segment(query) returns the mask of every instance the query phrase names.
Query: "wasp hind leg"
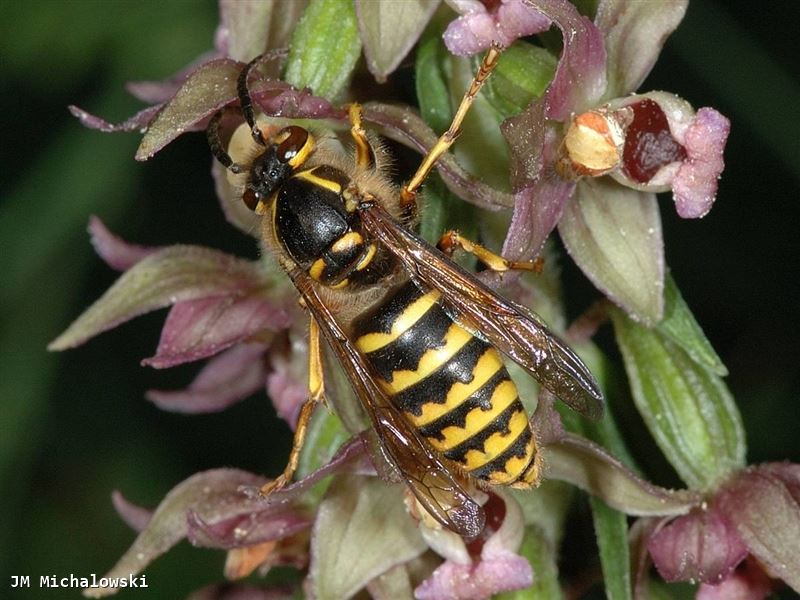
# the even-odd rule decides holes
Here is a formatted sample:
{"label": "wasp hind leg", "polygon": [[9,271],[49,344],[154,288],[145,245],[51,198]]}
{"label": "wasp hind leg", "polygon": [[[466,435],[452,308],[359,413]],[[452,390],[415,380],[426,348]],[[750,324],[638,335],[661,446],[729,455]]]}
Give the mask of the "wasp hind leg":
{"label": "wasp hind leg", "polygon": [[464,237],[455,230],[451,230],[444,233],[437,244],[437,248],[449,256],[457,249],[461,249],[472,254],[490,269],[496,272],[505,272],[511,270],[523,270],[541,273],[543,262],[541,258],[530,261],[511,261],[491,251],[483,246]]}
{"label": "wasp hind leg", "polygon": [[503,48],[495,43],[488,51],[484,57],[480,67],[467,91],[464,96],[448,129],[437,141],[424,157],[416,172],[409,182],[402,187],[401,194],[401,207],[405,209],[408,205],[416,204],[416,192],[438,160],[454,143],[461,131],[461,125],[474,100],[484,83],[496,66]]}
{"label": "wasp hind leg", "polygon": [[262,486],[259,494],[266,496],[282,488],[290,483],[297,467],[307,431],[314,409],[319,402],[324,402],[324,377],[320,344],[320,336],[319,327],[313,317],[310,317],[309,328],[309,396],[301,408],[293,439],[292,448],[284,471],[275,479]]}

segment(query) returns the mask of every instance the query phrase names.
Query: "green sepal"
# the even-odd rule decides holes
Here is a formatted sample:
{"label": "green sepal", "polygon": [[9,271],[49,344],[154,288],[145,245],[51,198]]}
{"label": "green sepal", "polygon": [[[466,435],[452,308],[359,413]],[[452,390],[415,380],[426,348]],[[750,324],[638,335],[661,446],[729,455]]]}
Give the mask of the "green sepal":
{"label": "green sepal", "polygon": [[344,89],[354,69],[361,52],[361,45],[354,6],[352,0],[312,0],[303,14],[292,37],[285,73],[285,80],[297,88],[310,87],[315,95],[334,101]]}
{"label": "green sepal", "polygon": [[665,303],[664,317],[657,327],[663,335],[678,345],[697,363],[719,376],[726,376],[729,372],[700,327],[683,298],[673,278],[668,273],[665,279],[664,299]]}
{"label": "green sepal", "polygon": [[541,97],[552,79],[558,62],[555,56],[545,49],[523,41],[517,41],[503,52],[492,75],[487,81],[482,92],[492,106],[504,119],[519,113],[531,102]]}
{"label": "green sepal", "polygon": [[697,362],[681,347],[657,329],[650,329],[634,322],[618,309],[612,308],[610,312],[636,406],[659,447],[679,475],[691,489],[710,490],[745,464],[745,438],[740,414],[726,385],[720,377]]}

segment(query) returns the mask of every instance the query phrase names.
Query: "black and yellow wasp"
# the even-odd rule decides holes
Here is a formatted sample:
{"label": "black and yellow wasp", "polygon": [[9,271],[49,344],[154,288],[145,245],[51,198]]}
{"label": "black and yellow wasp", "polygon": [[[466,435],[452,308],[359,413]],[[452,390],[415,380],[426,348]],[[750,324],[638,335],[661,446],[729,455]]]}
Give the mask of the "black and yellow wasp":
{"label": "black and yellow wasp", "polygon": [[309,398],[302,407],[290,457],[283,474],[261,491],[267,495],[292,479],[313,408],[324,396],[320,332],[339,359],[376,432],[381,455],[397,470],[424,509],[442,525],[468,538],[478,535],[484,526],[484,511],[468,492],[470,484],[527,488],[537,485],[542,467],[532,426],[501,358],[501,352],[530,372],[547,389],[582,414],[596,418],[602,411],[602,395],[592,375],[578,357],[529,310],[498,295],[448,257],[457,247],[473,253],[491,269],[528,268],[531,263],[512,263],[451,231],[433,248],[412,231],[417,211],[416,192],[438,159],[454,142],[470,105],[501,54],[496,46],[487,53],[449,128],[432,147],[409,182],[399,189],[391,183],[362,125],[360,105],[352,103],[348,109],[356,155],[350,157],[328,139],[295,125],[282,128],[255,118],[247,81],[259,59],[252,60],[238,77],[238,92],[247,148],[224,147],[219,135],[221,111],[211,121],[207,134],[213,154],[229,171],[229,179],[241,187],[243,202],[262,217],[263,247],[274,255],[294,283],[310,316]]}

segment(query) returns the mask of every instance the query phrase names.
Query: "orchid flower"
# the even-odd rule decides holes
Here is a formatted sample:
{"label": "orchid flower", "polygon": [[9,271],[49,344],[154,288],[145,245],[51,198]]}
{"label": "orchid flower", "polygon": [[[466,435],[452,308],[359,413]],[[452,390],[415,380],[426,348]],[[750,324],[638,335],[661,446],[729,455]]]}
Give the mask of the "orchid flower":
{"label": "orchid flower", "polygon": [[[540,97],[503,123],[510,155],[511,192],[477,177],[448,152],[437,165],[441,180],[454,195],[488,211],[514,210],[502,253],[516,259],[533,258],[556,226],[575,262],[619,309],[601,303],[601,312],[612,320],[636,404],[655,440],[689,489],[668,490],[648,482],[638,472],[610,416],[594,427],[555,412],[552,396],[525,380],[519,383],[527,401],[538,399],[533,419],[545,467],[544,483],[538,490],[473,490],[487,515],[487,527],[475,540],[466,540],[430,522],[372,448],[350,391],[332,383],[329,395],[336,412],[314,420],[315,440],[304,449],[300,479],[264,500],[256,493],[268,478],[235,469],[206,470],[178,483],[152,512],[114,493],[113,506],[139,535],[107,576],[138,573],[180,540],[227,551],[224,576],[233,581],[285,564],[303,572],[303,591],[314,597],[340,599],[364,592],[378,598],[481,599],[509,591],[544,599],[560,594],[557,555],[574,487],[589,492],[606,585],[629,597],[627,516],[640,517],[631,532],[644,531],[637,590],[644,589],[649,555],[665,580],[701,580],[698,598],[715,598],[733,588],[763,595],[778,577],[798,591],[798,465],[776,464],[747,467],[741,419],[721,378],[727,373],[666,273],[655,192],[671,190],[681,217],[706,215],[715,197],[729,122],[712,108],[694,109],[664,91],[632,95],[652,68],[666,37],[681,21],[687,2],[634,3],[600,0],[594,22],[565,0],[446,0],[455,13],[442,42],[456,55],[472,54],[496,41],[506,45],[555,25],[562,32],[562,51],[553,77]],[[160,369],[207,358],[208,362],[185,391],[148,391],[147,398],[165,410],[200,413],[221,410],[265,387],[278,414],[292,427],[307,393],[305,322],[292,286],[268,256],[252,262],[199,246],[142,247],[121,240],[93,217],[88,228],[97,253],[122,276],[50,346],[57,350],[73,347],[144,312],[170,307],[155,354],[142,364]],[[128,90],[150,105],[123,123],[112,124],[72,106],[73,113],[91,129],[144,132],[136,158],[145,161],[183,133],[204,129],[214,113],[238,102],[236,79],[246,60],[265,54],[248,84],[254,105],[267,118],[324,120],[326,129],[347,129],[347,113],[340,105],[363,49],[371,76],[382,82],[399,66],[433,19],[440,0],[403,3],[368,0],[319,0],[287,2],[222,0],[214,49],[166,81],[132,83]],[[436,142],[434,130],[412,108],[364,100],[363,120],[386,136],[423,153]],[[225,218],[248,235],[258,230],[256,217],[245,208],[223,168],[215,164],[212,173]],[[546,272],[539,283],[513,289],[517,300],[529,305],[548,299],[560,330],[563,310],[553,273]],[[196,598],[283,597],[299,592],[298,587],[206,586]],[[580,322],[566,331],[604,380],[604,358],[589,341],[593,328]],[[92,589],[86,595],[106,596],[114,589]]]}

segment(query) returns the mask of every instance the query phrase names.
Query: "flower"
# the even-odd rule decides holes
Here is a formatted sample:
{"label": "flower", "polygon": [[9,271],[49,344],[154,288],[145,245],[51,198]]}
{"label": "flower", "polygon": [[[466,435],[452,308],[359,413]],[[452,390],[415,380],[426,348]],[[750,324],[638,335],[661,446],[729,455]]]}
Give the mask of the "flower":
{"label": "flower", "polygon": [[516,553],[523,541],[524,525],[520,505],[508,495],[495,493],[491,490],[483,506],[487,520],[486,528],[478,538],[467,543],[461,537],[434,524],[430,528],[422,521],[421,532],[429,546],[446,559],[433,573],[416,588],[415,597],[420,600],[482,600],[500,592],[529,588],[533,582],[533,573],[530,563]]}
{"label": "flower", "polygon": [[[512,221],[502,253],[519,260],[535,256],[556,225],[571,257],[599,289],[636,319],[652,325],[663,316],[664,257],[660,222],[654,193],[672,189],[678,215],[687,218],[701,217],[711,209],[723,165],[722,156],[730,122],[711,107],[695,111],[683,100],[662,91],[631,96],[652,69],[665,39],[682,19],[687,2],[639,3],[633,6],[607,1],[599,2],[595,23],[580,15],[572,5],[554,0],[527,1],[562,29],[563,49],[556,74],[542,98],[503,124],[503,132],[511,150],[512,182],[516,200]],[[615,182],[600,178],[609,174]]]}
{"label": "flower", "polygon": [[522,0],[445,0],[460,16],[449,24],[443,36],[445,44],[452,53],[459,56],[470,55],[486,49],[494,42],[506,47],[516,39],[544,31],[550,28],[551,21],[546,17]]}
{"label": "flower", "polygon": [[769,463],[746,468],[736,473],[713,493],[708,501],[688,514],[677,518],[653,534],[646,545],[660,574],[667,581],[694,581],[702,583],[697,596],[698,600],[723,598],[761,599],[772,589],[768,578],[782,579],[796,590],[800,590],[800,465],[788,463]]}
{"label": "flower", "polygon": [[211,249],[193,246],[146,247],[129,244],[112,234],[97,217],[91,217],[89,229],[95,249],[108,265],[125,272],[112,287],[48,346],[53,351],[78,346],[94,336],[141,314],[166,306],[172,306],[164,325],[155,355],[142,361],[143,365],[165,368],[214,356],[187,389],[182,391],[149,391],[147,397],[163,409],[181,412],[210,412],[222,410],[267,385],[280,415],[293,426],[299,409],[298,387],[305,386],[304,374],[288,363],[283,357],[304,333],[294,328],[296,305],[290,286],[281,282],[260,263],[236,258]]}

